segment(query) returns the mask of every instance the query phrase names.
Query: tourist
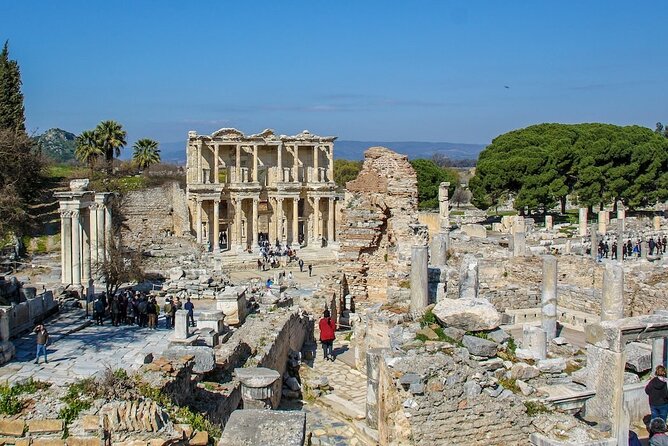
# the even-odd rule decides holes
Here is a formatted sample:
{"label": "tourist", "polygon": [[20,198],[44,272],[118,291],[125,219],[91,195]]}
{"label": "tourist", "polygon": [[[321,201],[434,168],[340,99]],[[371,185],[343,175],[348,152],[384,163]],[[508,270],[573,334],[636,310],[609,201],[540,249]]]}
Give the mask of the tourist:
{"label": "tourist", "polygon": [[300,272],[304,272],[303,271],[304,262],[303,259],[300,258],[298,261],[299,269],[300,267]]}
{"label": "tourist", "polygon": [[195,326],[194,317],[194,305],[191,301],[190,297],[188,297],[183,307],[188,313],[188,319],[190,320],[190,324],[193,328]]}
{"label": "tourist", "polygon": [[165,328],[167,329],[171,329],[172,323],[172,304],[170,299],[166,297],[165,303],[163,308],[165,315]]}
{"label": "tourist", "polygon": [[649,436],[650,434],[649,445],[652,446],[668,446],[668,437],[666,434],[667,429],[665,420],[657,417],[651,420],[649,426]]}
{"label": "tourist", "polygon": [[665,235],[664,234],[662,241],[662,252],[665,253],[666,253],[666,248],[668,244],[668,237]]}
{"label": "tourist", "polygon": [[313,267],[312,264],[310,264],[308,265],[309,277],[313,276],[312,275],[312,271]]}
{"label": "tourist", "polygon": [[96,300],[93,307],[94,309],[94,317],[96,321],[96,325],[100,326],[103,325],[104,316],[105,310],[105,304],[103,300],[104,293],[102,293]]}
{"label": "tourist", "polygon": [[649,397],[649,402],[652,418],[660,418],[665,422],[668,412],[668,388],[666,382],[666,368],[662,365],[658,365],[655,370],[655,376],[645,387],[645,392]]}
{"label": "tourist", "polygon": [[147,326],[148,318],[147,307],[148,309],[148,302],[146,297],[138,295],[140,294],[137,291],[136,296],[139,296],[139,301],[137,306],[138,318],[138,325],[143,328]]}
{"label": "tourist", "polygon": [[148,328],[155,330],[157,325],[157,317],[159,310],[156,303],[155,298],[151,298],[151,299],[147,304],[146,308],[146,312],[148,317]]}
{"label": "tourist", "polygon": [[39,363],[40,352],[43,353],[45,363],[48,363],[47,356],[46,345],[48,344],[49,336],[47,331],[44,325],[40,324],[35,328],[36,338],[36,358],[34,362],[35,364]]}
{"label": "tourist", "polygon": [[116,295],[111,298],[110,304],[111,320],[113,326],[118,326],[120,323],[120,313],[119,296]]}
{"label": "tourist", "polygon": [[133,325],[134,323],[135,318],[136,302],[132,296],[131,295],[128,299],[127,303],[126,316],[126,323],[129,325]]}
{"label": "tourist", "polygon": [[171,316],[171,324],[172,322],[171,328],[174,329],[176,313],[177,310],[180,309],[181,303],[177,296],[176,301],[172,302],[171,307],[170,318]]}
{"label": "tourist", "polygon": [[319,321],[320,339],[323,349],[324,359],[334,361],[335,359],[333,352],[333,343],[335,339],[335,331],[336,327],[335,322],[332,320],[329,309],[325,309],[323,316]]}

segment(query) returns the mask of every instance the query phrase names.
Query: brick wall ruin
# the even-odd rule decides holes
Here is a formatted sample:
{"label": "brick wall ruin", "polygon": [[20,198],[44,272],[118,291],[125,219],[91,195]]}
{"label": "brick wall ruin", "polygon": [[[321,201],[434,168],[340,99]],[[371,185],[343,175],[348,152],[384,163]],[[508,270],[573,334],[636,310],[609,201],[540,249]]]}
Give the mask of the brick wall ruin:
{"label": "brick wall ruin", "polygon": [[356,179],[346,184],[347,194],[343,207],[339,230],[340,253],[339,260],[349,285],[351,294],[357,299],[367,299],[371,301],[384,301],[391,297],[393,290],[399,290],[401,285],[408,277],[410,270],[410,259],[413,232],[409,225],[418,223],[417,200],[417,177],[407,157],[382,147],[372,147],[366,151],[363,167]]}

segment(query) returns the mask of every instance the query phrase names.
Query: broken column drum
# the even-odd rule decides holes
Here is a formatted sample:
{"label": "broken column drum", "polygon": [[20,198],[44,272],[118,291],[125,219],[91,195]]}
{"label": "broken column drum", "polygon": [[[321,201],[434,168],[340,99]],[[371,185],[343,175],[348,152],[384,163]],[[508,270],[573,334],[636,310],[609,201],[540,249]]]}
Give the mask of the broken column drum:
{"label": "broken column drum", "polygon": [[588,212],[587,208],[580,208],[579,211],[579,234],[581,237],[585,237],[587,232],[587,212]]}
{"label": "broken column drum", "polygon": [[366,410],[366,421],[368,426],[374,429],[378,429],[378,402],[380,362],[383,360],[383,355],[388,349],[376,348],[367,351],[366,361],[367,367],[367,387]]}
{"label": "broken column drum", "polygon": [[460,271],[459,294],[460,299],[474,299],[478,297],[478,264],[477,259],[470,257],[465,257],[461,265]]}
{"label": "broken column drum", "polygon": [[545,359],[547,356],[547,339],[546,332],[541,328],[527,325],[523,325],[523,337],[522,348],[530,351],[532,355],[535,359]]}
{"label": "broken column drum", "polygon": [[590,252],[592,259],[596,261],[598,258],[598,250],[597,231],[597,227],[595,224],[591,224],[590,230],[591,246],[591,252]]}
{"label": "broken column drum", "polygon": [[601,304],[601,321],[617,320],[624,317],[623,289],[624,287],[624,271],[622,266],[617,264],[607,263],[604,269]]}
{"label": "broken column drum", "polygon": [[190,335],[188,324],[188,310],[177,310],[175,314],[174,327],[174,339],[187,339]]}
{"label": "broken column drum", "polygon": [[410,297],[411,299],[410,308],[412,312],[417,313],[421,312],[429,304],[428,285],[428,246],[417,246],[413,245],[411,254]]}
{"label": "broken column drum", "polygon": [[526,245],[525,226],[525,222],[524,218],[520,216],[514,217],[512,234],[513,240],[513,256],[517,257],[526,256]]}
{"label": "broken column drum", "polygon": [[445,265],[447,262],[447,253],[449,242],[449,233],[440,233],[435,235],[434,235],[431,241],[431,256],[430,260],[432,265]]}
{"label": "broken column drum", "polygon": [[244,406],[244,409],[275,409],[280,401],[280,380],[281,376],[279,372],[271,369],[258,367],[259,368],[239,368],[235,369],[235,373],[241,384],[241,393]]}
{"label": "broken column drum", "polygon": [[557,261],[556,257],[550,255],[543,258],[543,272],[542,295],[542,314],[541,325],[546,334],[548,342],[556,337],[557,327]]}

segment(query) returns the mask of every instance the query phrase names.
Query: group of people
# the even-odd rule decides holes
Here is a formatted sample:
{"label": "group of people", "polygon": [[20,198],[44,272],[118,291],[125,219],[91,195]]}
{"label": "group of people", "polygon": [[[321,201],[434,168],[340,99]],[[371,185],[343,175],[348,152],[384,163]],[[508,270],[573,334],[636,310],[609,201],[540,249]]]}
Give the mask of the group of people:
{"label": "group of people", "polygon": [[139,291],[134,292],[127,290],[109,297],[103,291],[93,303],[93,316],[97,325],[103,325],[106,318],[110,317],[113,326],[118,326],[122,324],[131,325],[137,324],[140,328],[147,327],[151,329],[157,329],[159,315],[163,313],[165,317],[165,328],[169,329],[173,328],[176,312],[182,309],[188,311],[188,317],[190,324],[194,327],[194,305],[188,296],[184,304],[179,297],[172,298],[167,297],[162,309],[154,296],[149,296]]}
{"label": "group of people", "polygon": [[[633,258],[634,257],[638,258],[642,256],[643,242],[638,238],[634,243],[631,239],[627,239],[627,241],[622,243],[622,255],[623,259]],[[598,243],[597,250],[598,259],[606,258],[610,258],[614,260],[618,260],[618,245],[617,240],[613,241],[611,247],[608,240],[602,240]],[[652,237],[647,241],[648,253],[650,255],[658,255],[665,254],[668,246],[668,237],[664,235],[663,237]]]}

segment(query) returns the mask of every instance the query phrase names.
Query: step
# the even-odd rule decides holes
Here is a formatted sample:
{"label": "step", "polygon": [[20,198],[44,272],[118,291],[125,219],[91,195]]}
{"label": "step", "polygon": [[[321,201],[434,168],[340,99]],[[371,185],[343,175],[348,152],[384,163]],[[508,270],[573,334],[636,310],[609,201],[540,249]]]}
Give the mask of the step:
{"label": "step", "polygon": [[346,400],[335,394],[329,393],[318,399],[321,403],[329,407],[333,410],[346,417],[352,419],[362,420],[366,418],[365,408],[357,405],[350,401]]}

